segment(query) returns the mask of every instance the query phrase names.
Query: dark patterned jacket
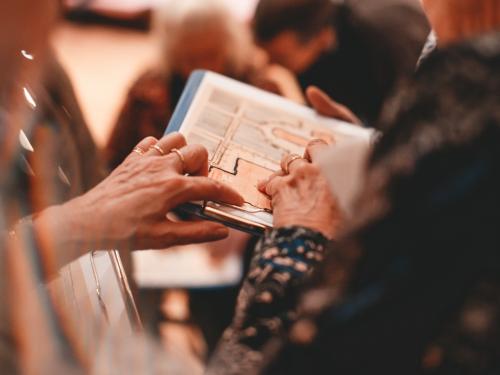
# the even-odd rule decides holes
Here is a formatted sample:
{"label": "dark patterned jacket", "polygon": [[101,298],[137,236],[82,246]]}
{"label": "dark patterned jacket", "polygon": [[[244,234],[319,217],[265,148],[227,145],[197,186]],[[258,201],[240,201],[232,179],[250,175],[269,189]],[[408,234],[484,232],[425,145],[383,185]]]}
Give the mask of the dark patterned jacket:
{"label": "dark patterned jacket", "polygon": [[235,321],[226,333],[208,369],[209,374],[427,374],[500,374],[500,175],[500,33],[493,33],[437,52],[423,64],[411,85],[402,90],[387,107],[381,127],[386,130],[372,157],[367,173],[366,188],[360,199],[356,219],[342,238],[327,247],[322,235],[300,228],[285,228],[273,231],[257,249],[253,266],[241,294]]}

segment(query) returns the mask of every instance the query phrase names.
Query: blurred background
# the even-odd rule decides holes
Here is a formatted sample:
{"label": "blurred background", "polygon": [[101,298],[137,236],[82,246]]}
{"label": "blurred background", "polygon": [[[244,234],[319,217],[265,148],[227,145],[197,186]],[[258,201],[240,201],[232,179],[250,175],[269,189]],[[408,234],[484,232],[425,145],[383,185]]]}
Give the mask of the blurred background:
{"label": "blurred background", "polygon": [[[104,146],[115,122],[128,90],[138,75],[151,66],[159,56],[158,39],[152,27],[154,10],[168,5],[166,0],[65,0],[66,8],[66,17],[54,34],[53,45],[60,60],[71,79],[84,114],[93,136],[99,146]],[[257,0],[222,0],[237,19],[244,23],[250,22]]]}

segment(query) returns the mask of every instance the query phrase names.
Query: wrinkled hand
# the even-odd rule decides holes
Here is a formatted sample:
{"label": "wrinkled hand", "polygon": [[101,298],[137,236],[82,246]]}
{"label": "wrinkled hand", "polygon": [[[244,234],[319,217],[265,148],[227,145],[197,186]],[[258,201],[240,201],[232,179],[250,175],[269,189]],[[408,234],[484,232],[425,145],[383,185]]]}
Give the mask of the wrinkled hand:
{"label": "wrinkled hand", "polygon": [[281,164],[287,166],[289,174],[282,171],[275,173],[268,180],[259,183],[259,190],[271,197],[272,201],[274,221],[274,227],[278,228],[290,226],[302,226],[322,233],[325,237],[333,239],[338,232],[341,219],[340,211],[326,179],[322,174],[318,166],[314,164],[319,154],[327,145],[321,141],[313,141],[308,145],[303,159],[298,159],[291,162],[288,155]]}
{"label": "wrinkled hand", "polygon": [[[158,141],[151,137],[142,141],[137,147],[145,151],[144,155],[134,152],[102,183],[88,193],[61,206],[63,217],[70,223],[62,223],[63,227],[68,227],[78,237],[72,239],[85,244],[88,249],[160,249],[175,245],[212,241],[227,237],[228,229],[217,223],[203,221],[189,222],[174,222],[166,218],[167,213],[185,202],[208,200],[218,201],[236,205],[243,204],[243,198],[231,188],[208,178],[208,153],[201,145],[187,145],[183,135],[174,133]],[[165,155],[150,147],[156,144],[163,150]],[[184,160],[171,149],[179,149],[183,156]],[[63,214],[70,212],[71,216]]]}
{"label": "wrinkled hand", "polygon": [[325,93],[317,87],[311,86],[306,90],[306,95],[313,108],[321,115],[333,118],[354,124],[358,125],[362,125],[362,121],[347,107],[337,102],[332,99]]}

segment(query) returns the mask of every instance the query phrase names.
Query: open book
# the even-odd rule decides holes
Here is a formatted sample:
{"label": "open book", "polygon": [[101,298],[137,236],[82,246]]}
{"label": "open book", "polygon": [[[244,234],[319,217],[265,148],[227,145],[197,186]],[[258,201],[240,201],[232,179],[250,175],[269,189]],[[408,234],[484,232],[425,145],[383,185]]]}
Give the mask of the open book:
{"label": "open book", "polygon": [[236,207],[214,202],[196,202],[181,208],[187,212],[210,219],[220,221],[229,226],[256,234],[260,233],[274,226],[270,198],[258,191],[257,184],[279,169],[282,157],[289,153],[302,155],[308,142],[313,139],[322,139],[334,146],[353,139],[366,143],[368,149],[372,143],[375,132],[357,126],[319,116],[311,109],[278,96],[217,74],[204,71],[196,71],[191,76],[168,126],[166,134],[177,131],[183,134],[189,143],[203,144],[209,152],[210,166],[209,177],[225,183],[236,189],[245,199],[244,207]]}

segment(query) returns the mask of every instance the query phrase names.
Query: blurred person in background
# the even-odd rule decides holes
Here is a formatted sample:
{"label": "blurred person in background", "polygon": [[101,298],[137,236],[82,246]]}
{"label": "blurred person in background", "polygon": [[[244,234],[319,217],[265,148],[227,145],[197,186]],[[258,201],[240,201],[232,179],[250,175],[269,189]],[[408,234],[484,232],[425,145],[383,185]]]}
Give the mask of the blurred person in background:
{"label": "blurred person in background", "polygon": [[259,0],[253,22],[253,32],[257,43],[267,51],[272,62],[279,64],[297,74],[300,84],[304,90],[311,85],[317,86],[339,103],[351,109],[355,115],[346,117],[345,121],[375,123],[380,113],[385,100],[399,83],[413,74],[419,56],[429,31],[429,26],[421,10],[409,1],[394,0],[372,1],[308,0]]}
{"label": "blurred person in background", "polygon": [[111,168],[116,167],[126,156],[138,141],[147,136],[161,137],[180,97],[190,75],[194,70],[203,69],[226,75],[247,82],[261,62],[252,43],[248,28],[237,20],[221,1],[213,0],[204,1],[187,0],[185,1],[170,1],[157,13],[156,26],[161,44],[161,59],[155,67],[142,74],[132,86],[108,142],[106,149],[108,164]]}

